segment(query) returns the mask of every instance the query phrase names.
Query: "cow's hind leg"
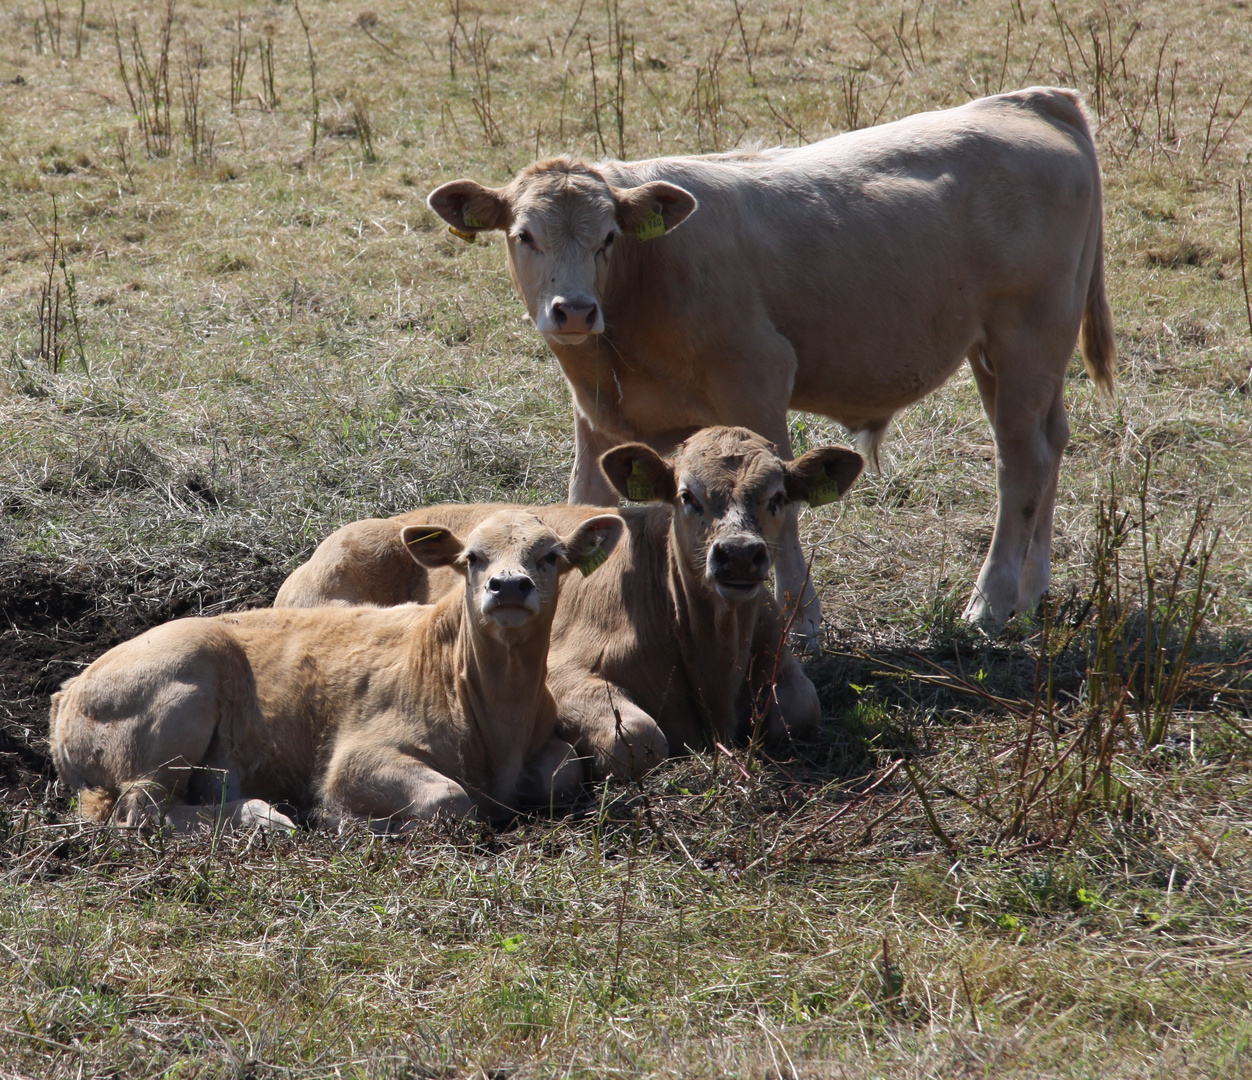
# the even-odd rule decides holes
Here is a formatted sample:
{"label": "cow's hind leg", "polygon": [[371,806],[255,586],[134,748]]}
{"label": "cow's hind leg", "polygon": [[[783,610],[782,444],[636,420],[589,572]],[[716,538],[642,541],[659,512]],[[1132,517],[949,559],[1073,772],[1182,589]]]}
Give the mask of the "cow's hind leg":
{"label": "cow's hind leg", "polygon": [[1054,513],[1062,454],[1069,439],[1069,426],[1063,399],[1063,390],[1058,390],[1045,420],[1045,433],[1054,455],[1053,469],[1040,503],[1021,575],[1016,609],[1019,614],[1033,611],[1050,586],[1051,554]]}
{"label": "cow's hind leg", "polygon": [[463,786],[411,755],[393,746],[358,744],[339,748],[331,758],[323,785],[323,797],[329,808],[349,816],[366,819],[375,831],[393,831],[414,820],[430,820],[438,817],[461,818],[475,816],[475,804]]}
{"label": "cow's hind leg", "polygon": [[1072,349],[1072,339],[1055,331],[1018,326],[1012,334],[991,334],[986,345],[971,356],[971,367],[995,437],[997,479],[997,516],[992,540],[964,617],[994,631],[1014,615],[1031,610],[1049,581],[1052,518],[1061,456],[1069,436],[1062,398],[1064,370]]}

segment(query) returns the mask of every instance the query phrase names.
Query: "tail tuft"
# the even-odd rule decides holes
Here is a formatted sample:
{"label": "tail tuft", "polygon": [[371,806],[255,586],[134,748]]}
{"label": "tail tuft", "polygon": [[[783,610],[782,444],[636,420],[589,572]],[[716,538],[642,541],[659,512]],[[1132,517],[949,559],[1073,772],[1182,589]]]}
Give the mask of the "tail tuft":
{"label": "tail tuft", "polygon": [[1102,396],[1111,399],[1116,397],[1116,366],[1117,350],[1113,330],[1112,315],[1105,288],[1103,241],[1103,228],[1101,224],[1086,304],[1080,325],[1079,346],[1086,370]]}

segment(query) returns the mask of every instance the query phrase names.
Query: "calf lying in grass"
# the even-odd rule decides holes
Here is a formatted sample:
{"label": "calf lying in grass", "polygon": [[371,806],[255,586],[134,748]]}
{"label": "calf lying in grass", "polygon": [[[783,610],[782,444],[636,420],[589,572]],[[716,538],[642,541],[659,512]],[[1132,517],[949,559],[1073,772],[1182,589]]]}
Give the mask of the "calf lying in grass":
{"label": "calf lying in grass", "polygon": [[[787,646],[784,620],[766,585],[777,540],[792,503],[831,501],[847,489],[862,469],[861,456],[841,448],[814,449],[793,462],[782,462],[771,443],[744,428],[705,428],[680,445],[670,463],[642,444],[621,445],[602,456],[601,469],[620,495],[668,505],[625,509],[626,534],[602,570],[590,579],[567,578],[554,624],[549,681],[558,705],[558,733],[594,759],[599,770],[639,772],[674,750],[725,740],[756,726],[770,739],[813,731],[821,717],[816,691]],[[384,605],[432,599],[453,586],[447,573],[428,573],[403,552],[404,528],[419,519],[460,531],[499,511],[499,505],[431,507],[393,518],[361,521],[340,528],[281,586],[275,606],[366,603]],[[594,508],[564,505],[534,508],[552,528],[569,529],[599,513]]]}
{"label": "calf lying in grass", "polygon": [[272,803],[323,804],[333,815],[363,818],[382,829],[436,816],[500,816],[522,805],[564,800],[577,791],[584,772],[569,743],[554,737],[555,705],[544,679],[559,576],[577,565],[591,569],[620,538],[624,522],[615,514],[590,515],[561,536],[530,514],[516,509],[494,513],[473,526],[464,546],[447,528],[416,515],[403,531],[403,548],[424,569],[449,568],[459,584],[431,606],[265,610],[173,621],[112,649],[52,696],[51,745],[59,776],[78,793],[84,817],[130,825],[161,816],[182,830],[221,819],[235,825],[293,825]]}

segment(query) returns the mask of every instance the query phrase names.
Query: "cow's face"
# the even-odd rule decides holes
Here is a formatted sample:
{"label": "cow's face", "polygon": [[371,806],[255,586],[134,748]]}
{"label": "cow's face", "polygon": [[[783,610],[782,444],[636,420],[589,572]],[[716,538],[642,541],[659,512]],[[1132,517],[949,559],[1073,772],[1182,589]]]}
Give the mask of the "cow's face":
{"label": "cow's face", "polygon": [[550,625],[555,608],[558,577],[577,566],[589,574],[613,550],[622,532],[624,522],[617,514],[604,514],[587,520],[564,538],[526,511],[505,509],[482,521],[463,543],[442,525],[407,525],[401,532],[401,540],[412,557],[425,568],[452,567],[466,578],[465,604],[469,618],[492,637],[507,643],[517,642]]}
{"label": "cow's face", "polygon": [[565,158],[533,164],[502,189],[490,189],[466,179],[439,186],[427,201],[458,235],[471,240],[480,230],[500,229],[506,233],[510,273],[536,327],[552,344],[575,345],[605,329],[602,299],[617,247],[654,240],[680,224],[696,207],[695,197],[680,187],[659,180],[632,188],[615,188],[594,168]]}
{"label": "cow's face", "polygon": [[862,470],[862,458],[855,452],[834,446],[811,451],[792,462],[783,462],[770,442],[744,428],[712,427],[700,431],[680,445],[669,463],[644,444],[634,443],[616,447],[601,457],[601,467],[612,485],[626,498],[664,500],[674,505],[673,540],[688,569],[723,600],[732,604],[754,599],[766,583],[789,504],[800,501],[828,502],[845,492]]}

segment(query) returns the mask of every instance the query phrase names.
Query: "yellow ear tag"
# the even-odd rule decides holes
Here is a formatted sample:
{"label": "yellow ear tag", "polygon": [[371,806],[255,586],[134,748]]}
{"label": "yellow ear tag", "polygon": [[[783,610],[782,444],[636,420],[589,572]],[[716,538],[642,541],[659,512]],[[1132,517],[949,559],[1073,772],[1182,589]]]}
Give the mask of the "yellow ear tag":
{"label": "yellow ear tag", "polygon": [[823,477],[811,486],[808,495],[807,501],[810,507],[817,507],[837,501],[840,496],[839,488],[834,480],[824,474]]}
{"label": "yellow ear tag", "polygon": [[601,546],[597,545],[584,555],[576,564],[583,577],[587,577],[607,560],[608,554]]}
{"label": "yellow ear tag", "polygon": [[662,236],[665,232],[665,226],[663,217],[654,211],[640,224],[635,229],[638,241],[648,241]]}
{"label": "yellow ear tag", "polygon": [[411,547],[439,537],[443,534],[444,530],[438,529],[434,531],[418,537],[413,537],[406,541],[406,546]]}
{"label": "yellow ear tag", "polygon": [[486,227],[486,223],[482,221],[470,212],[463,210],[462,215],[463,222],[466,227],[470,229],[477,229]]}
{"label": "yellow ear tag", "polygon": [[453,226],[449,225],[448,230],[451,234],[461,239],[466,242],[472,243],[476,241],[477,237],[476,233],[465,231]]}
{"label": "yellow ear tag", "polygon": [[627,497],[635,501],[654,501],[657,497],[655,490],[651,482],[642,471],[637,460],[632,462],[632,468],[627,480]]}

